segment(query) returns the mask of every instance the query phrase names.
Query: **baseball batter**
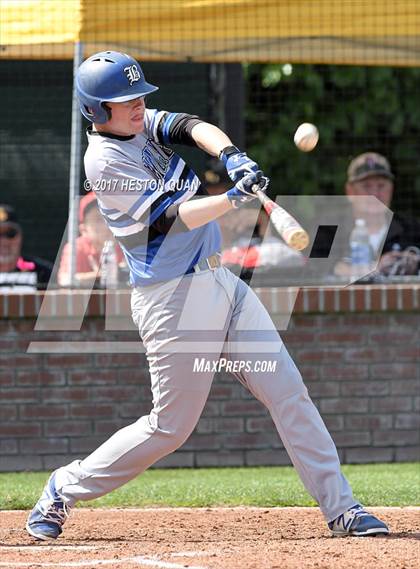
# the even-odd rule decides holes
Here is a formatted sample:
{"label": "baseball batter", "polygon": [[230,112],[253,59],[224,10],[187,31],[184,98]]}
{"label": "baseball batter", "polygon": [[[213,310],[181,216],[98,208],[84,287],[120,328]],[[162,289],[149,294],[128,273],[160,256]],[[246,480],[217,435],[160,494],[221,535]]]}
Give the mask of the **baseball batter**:
{"label": "baseball batter", "polygon": [[[358,505],[342,472],[335,446],[266,310],[250,288],[219,263],[220,233],[215,219],[255,198],[254,188],[266,189],[268,181],[254,161],[235,147],[225,133],[195,116],[146,108],[144,98],[158,88],[147,83],[139,63],[126,54],[109,51],[93,55],[80,66],[76,79],[81,111],[92,124],[87,133],[89,145],[85,155],[86,174],[96,193],[100,211],[123,251],[130,270],[132,288],[132,314],[147,352],[153,397],[153,408],[149,415],[120,430],[86,458],[75,461],[52,472],[41,497],[28,518],[27,531],[40,540],[58,537],[71,508],[80,500],[90,500],[110,492],[137,476],[154,463],[183,444],[196,426],[208,396],[214,373],[214,365],[194,369],[195,356],[217,362],[221,356],[230,362],[235,376],[269,411],[286,449],[306,488],[319,505],[333,534],[362,536],[388,533],[387,526]],[[235,186],[223,195],[205,196],[195,172],[167,145],[172,143],[192,145],[222,160]],[[253,364],[263,359],[276,364],[265,371]]]}

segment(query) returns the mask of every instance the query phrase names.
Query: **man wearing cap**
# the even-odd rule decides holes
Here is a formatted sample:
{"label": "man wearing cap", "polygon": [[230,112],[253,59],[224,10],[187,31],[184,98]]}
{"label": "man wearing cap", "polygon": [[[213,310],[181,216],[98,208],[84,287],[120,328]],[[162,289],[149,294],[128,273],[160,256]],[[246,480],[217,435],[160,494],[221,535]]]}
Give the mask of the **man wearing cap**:
{"label": "man wearing cap", "polygon": [[[112,235],[105,223],[101,214],[97,206],[96,196],[94,192],[89,192],[80,199],[79,210],[79,227],[80,235],[76,240],[76,280],[81,285],[91,286],[95,281],[98,275],[102,251],[106,241],[112,239]],[[68,242],[64,247],[62,255],[57,279],[60,286],[68,286],[70,283],[70,247]],[[118,245],[116,245],[116,250],[117,260],[119,264],[123,261],[123,255]]]}
{"label": "man wearing cap", "polygon": [[0,293],[11,292],[27,292],[34,291],[38,289],[46,288],[50,278],[52,269],[52,264],[45,260],[35,257],[23,256],[21,252],[23,240],[23,234],[15,210],[12,206],[5,204],[0,204]]}
{"label": "man wearing cap", "polygon": [[[389,230],[385,218],[385,212],[382,208],[378,208],[374,202],[365,202],[352,198],[362,196],[374,196],[388,208],[390,207],[394,190],[394,177],[388,160],[383,156],[374,152],[367,152],[358,156],[351,161],[347,173],[347,181],[345,187],[345,192],[351,204],[354,219],[361,218],[365,220],[372,248],[376,253],[383,242],[382,255],[377,269],[384,274],[392,273],[392,267],[396,267],[395,263],[401,263],[401,269],[400,274],[416,274],[419,269],[415,254],[407,254],[407,248],[414,247],[420,247],[420,223],[414,219],[396,214],[394,214]],[[341,261],[335,266],[335,273],[341,275],[347,274],[351,268],[348,263]],[[349,226],[349,237],[352,228]]]}

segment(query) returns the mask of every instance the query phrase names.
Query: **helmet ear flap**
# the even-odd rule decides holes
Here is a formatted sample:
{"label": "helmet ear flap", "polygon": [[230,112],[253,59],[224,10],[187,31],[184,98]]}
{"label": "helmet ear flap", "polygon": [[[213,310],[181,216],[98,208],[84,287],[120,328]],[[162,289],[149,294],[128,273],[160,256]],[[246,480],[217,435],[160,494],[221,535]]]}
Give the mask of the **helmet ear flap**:
{"label": "helmet ear flap", "polygon": [[105,111],[107,116],[107,120],[111,120],[112,116],[112,112],[110,107],[104,102],[100,104]]}
{"label": "helmet ear flap", "polygon": [[91,118],[92,121],[94,117],[94,113],[92,109],[86,105],[82,105],[84,106],[85,114],[86,118]]}

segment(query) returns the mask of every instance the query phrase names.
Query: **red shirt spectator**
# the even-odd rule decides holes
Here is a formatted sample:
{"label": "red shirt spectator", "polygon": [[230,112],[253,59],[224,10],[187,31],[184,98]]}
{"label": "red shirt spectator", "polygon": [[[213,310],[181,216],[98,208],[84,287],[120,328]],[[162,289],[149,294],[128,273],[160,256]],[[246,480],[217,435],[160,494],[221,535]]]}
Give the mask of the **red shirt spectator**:
{"label": "red shirt spectator", "polygon": [[[112,236],[105,223],[98,209],[95,193],[91,192],[81,198],[79,209],[79,224],[80,235],[76,240],[76,278],[79,284],[93,284],[98,276],[101,257],[103,248],[105,241],[112,239]],[[58,283],[62,286],[68,286],[70,283],[70,247],[68,242],[64,247],[61,258],[58,276]],[[124,259],[121,249],[116,244],[116,251],[118,263],[123,263]]]}

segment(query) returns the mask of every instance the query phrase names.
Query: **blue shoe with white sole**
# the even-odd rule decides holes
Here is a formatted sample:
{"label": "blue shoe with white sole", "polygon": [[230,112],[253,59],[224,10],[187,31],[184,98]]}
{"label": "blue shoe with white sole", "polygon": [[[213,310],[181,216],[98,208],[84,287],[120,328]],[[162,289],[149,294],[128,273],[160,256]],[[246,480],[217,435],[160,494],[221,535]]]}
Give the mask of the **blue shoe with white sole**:
{"label": "blue shoe with white sole", "polygon": [[40,498],[27,519],[26,529],[30,535],[40,540],[56,539],[62,532],[62,526],[69,515],[70,510],[56,490],[54,481],[55,477],[55,472],[50,477],[46,485]]}
{"label": "blue shoe with white sole", "polygon": [[328,524],[329,528],[334,536],[356,536],[363,537],[368,536],[385,535],[389,533],[389,530],[386,524],[364,510],[361,505],[357,504],[339,516],[334,520]]}

